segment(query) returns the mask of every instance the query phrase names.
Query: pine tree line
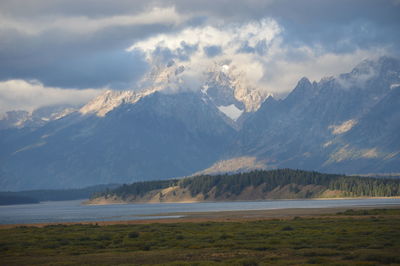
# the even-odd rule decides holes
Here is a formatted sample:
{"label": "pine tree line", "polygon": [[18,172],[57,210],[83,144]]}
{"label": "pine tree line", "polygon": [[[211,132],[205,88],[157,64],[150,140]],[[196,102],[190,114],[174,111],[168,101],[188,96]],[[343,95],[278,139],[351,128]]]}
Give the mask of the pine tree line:
{"label": "pine tree line", "polygon": [[142,196],[148,192],[153,190],[166,188],[172,186],[178,186],[189,190],[192,196],[202,193],[206,195],[211,189],[216,188],[216,196],[228,193],[238,195],[247,187],[251,186],[256,187],[263,185],[263,191],[268,192],[273,190],[278,187],[290,184],[301,185],[319,185],[331,190],[338,190],[351,197],[364,196],[380,196],[384,197],[391,196],[400,196],[400,179],[373,178],[367,177],[348,176],[288,169],[279,169],[275,170],[258,170],[245,173],[213,175],[202,175],[180,179],[157,181],[139,182],[128,185],[125,184],[115,189],[93,195],[93,197],[104,196],[108,197],[115,195],[125,199],[128,195],[137,196]]}
{"label": "pine tree line", "polygon": [[347,196],[369,196],[376,197],[383,196],[381,197],[396,196],[400,195],[400,179],[385,179],[377,178],[355,177],[341,177],[331,181],[329,185],[329,189],[333,190],[337,190],[344,191]]}
{"label": "pine tree line", "polygon": [[154,190],[166,188],[172,186],[176,186],[179,180],[162,180],[160,181],[151,181],[137,182],[129,185],[125,184],[115,189],[111,190],[107,190],[104,192],[96,193],[91,196],[91,198],[101,197],[105,197],[118,196],[124,199],[128,196],[132,195],[135,196],[142,196],[148,192]]}

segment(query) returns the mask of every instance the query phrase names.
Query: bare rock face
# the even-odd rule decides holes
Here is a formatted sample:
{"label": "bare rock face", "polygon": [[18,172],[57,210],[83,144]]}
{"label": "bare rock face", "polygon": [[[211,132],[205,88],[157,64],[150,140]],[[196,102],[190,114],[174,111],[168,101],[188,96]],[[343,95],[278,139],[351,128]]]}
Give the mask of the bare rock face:
{"label": "bare rock face", "polygon": [[[18,189],[64,187],[78,187],[101,183],[129,183],[142,180],[170,178],[176,176],[184,176],[209,166],[221,156],[233,139],[236,131],[229,125],[216,107],[203,101],[197,93],[168,94],[157,92],[140,98],[136,103],[124,102],[101,116],[96,112],[107,110],[102,108],[86,115],[76,112],[61,119],[49,122],[44,126],[32,131],[3,131],[0,142],[3,148],[0,152],[3,159],[0,163],[0,181],[3,188]],[[19,166],[22,161],[25,167]]]}
{"label": "bare rock face", "polygon": [[135,103],[144,97],[153,93],[157,91],[154,87],[153,89],[149,89],[139,92],[129,90],[123,91],[118,91],[108,90],[103,93],[92,100],[87,104],[81,108],[80,108],[79,112],[84,115],[91,114],[95,114],[100,117],[104,117],[106,114],[119,106],[123,104],[133,104]]}
{"label": "bare rock face", "polygon": [[267,164],[268,165],[265,161],[259,160],[256,157],[244,156],[242,157],[238,157],[225,160],[221,160],[215,163],[210,167],[204,170],[197,172],[192,175],[213,174],[230,173],[247,172],[253,170],[268,169]]}
{"label": "bare rock face", "polygon": [[48,122],[60,119],[72,113],[77,111],[77,107],[68,105],[58,105],[56,106],[43,107],[31,112],[22,110],[10,111],[4,114],[0,114],[0,130],[14,128],[37,128],[43,126]]}
{"label": "bare rock face", "polygon": [[399,172],[400,168],[394,165],[400,165],[400,141],[398,132],[400,128],[400,91],[397,85],[400,81],[400,60],[384,57],[377,60],[367,60],[362,62],[349,73],[323,79],[319,82],[311,82],[305,78],[301,80],[287,98],[279,101],[268,98],[256,113],[245,121],[239,137],[239,144],[235,150],[238,155],[248,154],[267,160],[276,167],[285,167],[343,173],[394,173]]}
{"label": "bare rock face", "polygon": [[205,73],[205,79],[202,92],[207,95],[217,107],[234,105],[235,107],[243,112],[252,112],[257,111],[261,104],[270,94],[260,88],[253,87],[246,79],[245,74],[233,65],[222,63],[215,63],[213,66],[209,67]]}
{"label": "bare rock face", "polygon": [[197,172],[206,173],[235,172],[267,168],[290,168],[352,174],[383,173],[400,173],[400,60],[383,57],[378,60],[367,60],[361,63],[350,72],[316,82],[303,78],[285,99],[276,99],[259,89],[250,86],[243,75],[232,65],[222,62],[209,67],[201,76],[189,80],[191,71],[188,67],[176,64],[158,65],[140,82],[135,90],[117,91],[106,91],[82,107],[55,107],[30,113],[16,112],[3,115],[0,119],[0,186],[5,189],[61,188],[80,187],[103,183],[130,183],[135,181],[159,179],[190,175]]}

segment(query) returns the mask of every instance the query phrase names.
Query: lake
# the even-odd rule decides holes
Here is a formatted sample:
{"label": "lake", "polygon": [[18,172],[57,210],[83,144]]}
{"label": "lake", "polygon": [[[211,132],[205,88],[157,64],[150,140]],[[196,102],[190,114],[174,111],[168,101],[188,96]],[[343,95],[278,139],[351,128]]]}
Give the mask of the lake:
{"label": "lake", "polygon": [[167,213],[186,212],[208,212],[229,211],[252,210],[264,210],[294,208],[325,208],[342,207],[369,206],[400,205],[400,199],[346,199],[344,200],[277,200],[246,202],[215,202],[193,203],[173,203],[151,204],[127,204],[105,205],[81,205],[82,200],[44,202],[37,204],[15,205],[0,206],[0,224],[19,224],[61,222],[104,221],[127,220],[174,218],[178,216],[168,216]]}

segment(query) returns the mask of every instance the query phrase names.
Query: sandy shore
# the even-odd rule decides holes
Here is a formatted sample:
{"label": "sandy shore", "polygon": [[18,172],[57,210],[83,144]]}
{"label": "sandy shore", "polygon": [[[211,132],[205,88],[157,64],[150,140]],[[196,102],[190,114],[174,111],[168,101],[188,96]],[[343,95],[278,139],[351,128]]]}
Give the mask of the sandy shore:
{"label": "sandy shore", "polygon": [[[296,217],[314,218],[332,216],[345,218],[349,216],[337,216],[336,213],[351,209],[355,210],[374,209],[393,208],[400,209],[400,205],[381,205],[379,206],[354,206],[325,208],[296,208],[286,209],[264,210],[223,211],[219,212],[203,212],[185,213],[181,212],[150,215],[155,217],[160,216],[164,217],[168,216],[172,216],[175,218],[149,219],[140,220],[116,221],[74,222],[54,223],[20,224],[0,225],[0,229],[11,228],[21,226],[28,226],[43,227],[48,225],[61,224],[65,225],[80,224],[96,224],[101,226],[121,224],[139,224],[162,223],[203,222],[239,222],[259,220],[280,219],[292,219]],[[177,219],[176,216],[182,216]]]}
{"label": "sandy shore", "polygon": [[96,201],[90,200],[86,200],[81,203],[84,205],[108,205],[131,204],[157,204],[180,203],[186,203],[217,202],[248,202],[246,201],[252,202],[256,201],[277,200],[322,200],[320,201],[329,200],[346,200],[369,199],[400,199],[400,196],[395,196],[391,197],[334,197],[312,198],[272,198],[262,199],[240,200],[235,201],[231,200],[221,200],[217,201],[211,200],[191,200],[169,201],[127,201],[117,200],[109,199],[111,200],[100,199],[94,200]]}

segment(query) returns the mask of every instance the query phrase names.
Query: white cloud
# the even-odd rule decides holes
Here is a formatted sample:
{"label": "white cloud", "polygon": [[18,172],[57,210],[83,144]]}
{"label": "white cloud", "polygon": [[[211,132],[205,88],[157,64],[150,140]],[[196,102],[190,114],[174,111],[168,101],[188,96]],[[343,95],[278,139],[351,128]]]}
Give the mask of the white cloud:
{"label": "white cloud", "polygon": [[[268,48],[281,31],[281,28],[275,20],[269,19],[261,19],[263,20],[249,22],[241,25],[237,24],[233,24],[218,27],[209,25],[205,26],[187,28],[177,33],[171,34],[161,34],[133,44],[127,51],[139,50],[145,53],[147,60],[151,63],[157,62],[157,58],[159,50],[168,50],[175,58],[178,63],[185,66],[184,80],[192,79],[191,84],[200,84],[192,80],[197,78],[201,79],[201,75],[216,62],[226,61],[229,64],[234,65],[237,72],[244,73],[250,84],[255,84],[263,77],[263,67],[258,59]],[[211,58],[207,56],[204,48],[211,46],[220,47],[222,52],[218,55]],[[193,49],[186,48],[191,46]]]}
{"label": "white cloud", "polygon": [[[160,51],[168,51],[167,56],[171,56],[181,65],[185,66],[184,80],[202,79],[202,74],[211,66],[217,62],[227,62],[235,67],[238,73],[244,74],[247,85],[259,88],[277,96],[283,96],[293,89],[297,82],[304,76],[317,81],[326,76],[333,76],[350,71],[356,64],[365,59],[384,54],[384,49],[358,50],[340,54],[326,51],[323,47],[317,45],[311,46],[304,45],[295,47],[284,43],[282,36],[284,29],[278,22],[270,18],[265,18],[259,21],[252,21],[242,24],[232,24],[220,26],[214,26],[210,25],[186,28],[179,32],[167,34],[160,34],[135,43],[126,50],[128,51],[139,50],[145,53],[147,59],[150,63],[159,62]],[[214,46],[221,48],[221,53],[209,58],[203,48]],[[187,46],[194,48],[186,51]],[[201,84],[201,82],[190,82],[194,84]]]}
{"label": "white cloud", "polygon": [[30,20],[32,19],[17,19],[4,16],[0,18],[0,29],[13,29],[25,34],[34,35],[50,30],[54,30],[71,33],[84,34],[95,32],[108,27],[123,26],[139,26],[155,24],[174,25],[182,23],[188,17],[177,13],[174,7],[163,8],[155,7],[150,10],[134,15],[126,15],[112,16],[100,18],[91,18],[83,16],[67,17],[44,16],[40,19]]}
{"label": "white cloud", "polygon": [[[265,69],[264,76],[261,82],[270,91],[275,94],[284,94],[291,91],[302,77],[306,77],[312,80],[318,81],[323,78],[329,76],[336,76],[342,73],[348,73],[360,62],[368,58],[374,58],[385,54],[385,49],[379,49],[363,50],[359,49],[351,53],[336,54],[331,52],[326,52],[321,49],[323,48],[302,46],[297,48],[287,47],[280,45],[270,55],[270,57],[265,58],[264,63]],[[293,53],[302,58],[299,60],[294,60],[289,56]]]}
{"label": "white cloud", "polygon": [[[262,19],[264,20],[250,22],[243,25],[239,25],[235,24],[224,27],[205,26],[199,27],[191,27],[174,34],[161,34],[143,41],[138,42],[131,46],[128,50],[138,49],[142,50],[151,55],[154,50],[159,47],[163,48],[167,48],[171,50],[175,50],[183,48],[183,43],[189,45],[198,45],[202,48],[213,45],[222,47],[224,53],[230,53],[235,52],[248,41],[248,46],[254,47],[264,40],[267,44],[272,41],[281,30],[281,29],[275,20],[269,19]],[[201,50],[200,52],[204,54]]]}
{"label": "white cloud", "polygon": [[40,83],[35,81],[13,80],[7,80],[9,81],[0,82],[0,114],[12,110],[23,110],[32,111],[40,107],[61,104],[66,104],[79,105],[84,104],[97,95],[102,92],[102,90],[90,89],[81,90],[73,89],[64,89],[49,87],[45,87]]}

